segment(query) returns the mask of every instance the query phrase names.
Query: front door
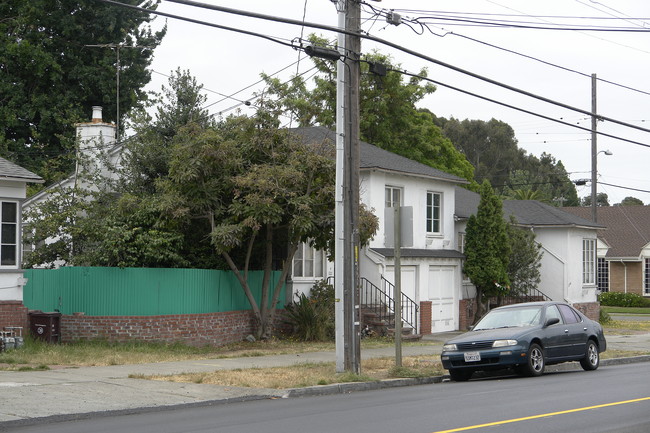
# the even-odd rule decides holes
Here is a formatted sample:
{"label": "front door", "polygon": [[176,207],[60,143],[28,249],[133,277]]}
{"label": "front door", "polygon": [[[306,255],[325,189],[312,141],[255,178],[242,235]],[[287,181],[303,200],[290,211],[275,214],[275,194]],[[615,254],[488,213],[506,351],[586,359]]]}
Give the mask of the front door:
{"label": "front door", "polygon": [[456,268],[452,266],[429,266],[429,276],[428,299],[432,304],[432,319],[431,324],[433,333],[451,331],[455,330],[456,316],[456,311],[454,295],[455,289],[455,272]]}

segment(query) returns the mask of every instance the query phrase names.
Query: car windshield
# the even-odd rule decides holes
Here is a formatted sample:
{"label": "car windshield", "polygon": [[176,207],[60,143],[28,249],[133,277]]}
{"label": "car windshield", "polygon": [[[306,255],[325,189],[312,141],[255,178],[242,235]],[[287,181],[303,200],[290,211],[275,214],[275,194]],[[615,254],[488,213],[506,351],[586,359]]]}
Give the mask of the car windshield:
{"label": "car windshield", "polygon": [[501,328],[533,326],[541,324],[541,316],[542,306],[529,306],[524,307],[501,309],[496,309],[491,311],[480,320],[474,328],[474,330],[481,330]]}

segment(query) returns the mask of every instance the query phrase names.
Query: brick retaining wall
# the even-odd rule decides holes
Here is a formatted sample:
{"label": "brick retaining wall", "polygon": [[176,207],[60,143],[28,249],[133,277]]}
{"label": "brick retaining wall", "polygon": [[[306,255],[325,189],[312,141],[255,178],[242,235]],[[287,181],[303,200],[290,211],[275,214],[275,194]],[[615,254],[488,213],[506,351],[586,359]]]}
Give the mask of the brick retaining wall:
{"label": "brick retaining wall", "polygon": [[[123,342],[135,340],[144,341],[177,342],[198,346],[207,345],[222,345],[243,340],[255,331],[255,320],[252,311],[235,311],[214,313],[179,315],[139,316],[87,316],[81,313],[70,315],[63,315],[61,319],[61,336],[63,342],[82,340],[103,339],[113,342]],[[281,323],[282,314],[279,310],[276,314],[276,323]]]}
{"label": "brick retaining wall", "polygon": [[28,309],[24,306],[22,301],[13,300],[11,301],[0,301],[0,331],[6,327],[15,326],[23,327],[23,336],[29,328]]}

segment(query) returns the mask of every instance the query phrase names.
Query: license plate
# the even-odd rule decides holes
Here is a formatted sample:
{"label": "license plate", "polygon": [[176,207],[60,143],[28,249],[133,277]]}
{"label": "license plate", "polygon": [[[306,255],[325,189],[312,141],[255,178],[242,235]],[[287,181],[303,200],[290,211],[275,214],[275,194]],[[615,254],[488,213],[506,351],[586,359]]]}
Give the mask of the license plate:
{"label": "license plate", "polygon": [[481,357],[479,352],[465,352],[464,354],[464,358],[465,362],[476,362],[481,360]]}

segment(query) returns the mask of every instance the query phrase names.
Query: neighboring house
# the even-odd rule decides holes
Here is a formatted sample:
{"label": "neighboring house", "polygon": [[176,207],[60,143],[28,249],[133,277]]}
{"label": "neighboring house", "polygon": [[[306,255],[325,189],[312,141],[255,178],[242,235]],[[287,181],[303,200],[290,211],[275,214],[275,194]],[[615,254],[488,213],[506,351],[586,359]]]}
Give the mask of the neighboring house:
{"label": "neighboring house", "polygon": [[[597,230],[603,226],[560,209],[534,200],[503,200],[504,218],[509,221],[511,215],[515,217],[519,226],[532,230],[536,236],[536,242],[541,245],[543,254],[540,267],[541,280],[537,289],[552,300],[568,302],[593,319],[598,319],[599,307],[597,300],[596,260],[597,238]],[[476,213],[480,199],[480,195],[458,187],[456,193],[456,210],[458,237],[462,246],[467,221],[471,215]],[[470,299],[474,297],[475,291],[469,280],[463,283],[463,299]],[[472,304],[464,301],[462,305],[471,310]]]}
{"label": "neighboring house", "polygon": [[[598,251],[598,287],[601,292],[613,291],[650,296],[650,206],[606,206],[597,208],[597,222],[606,227],[598,231],[599,246]],[[585,218],[591,218],[591,207],[566,207],[563,210]]]}
{"label": "neighboring house", "polygon": [[23,304],[23,287],[26,283],[21,266],[22,232],[21,227],[23,203],[26,196],[26,183],[43,183],[43,179],[37,175],[0,157],[0,222],[1,226],[0,235],[0,330],[10,326],[26,326],[27,310]]}
{"label": "neighboring house", "polygon": [[116,143],[116,124],[102,122],[102,106],[93,106],[92,118],[90,122],[76,124],[77,150],[75,173],[57,183],[52,185],[29,198],[25,202],[25,207],[28,208],[43,201],[56,190],[63,190],[79,186],[81,172],[94,172],[97,168],[102,176],[113,177],[113,171],[106,170],[105,161],[114,166],[118,166],[120,160],[123,147]]}

